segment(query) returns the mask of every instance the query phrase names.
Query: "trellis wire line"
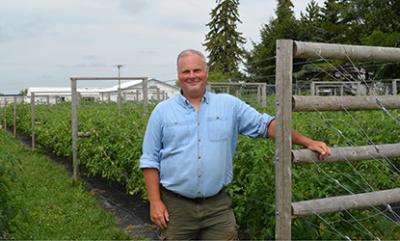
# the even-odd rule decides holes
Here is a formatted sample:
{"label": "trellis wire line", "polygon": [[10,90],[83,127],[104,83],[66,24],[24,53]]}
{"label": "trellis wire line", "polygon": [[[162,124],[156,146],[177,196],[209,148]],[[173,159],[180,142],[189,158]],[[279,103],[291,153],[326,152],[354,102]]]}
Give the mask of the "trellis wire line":
{"label": "trellis wire line", "polygon": [[377,98],[376,100],[378,105],[379,105],[384,113],[398,125],[400,125],[400,120],[399,120],[391,114],[390,113],[382,104],[380,100]]}
{"label": "trellis wire line", "polygon": [[[315,52],[320,58],[321,59],[325,61],[328,65],[337,70],[338,70],[338,72],[342,74],[344,78],[351,82],[351,79],[350,79],[342,72],[337,67],[332,64],[319,53],[317,52]],[[325,70],[320,67],[320,66],[313,64],[313,65],[317,67],[330,76],[334,79],[338,81],[340,81],[340,80]]]}
{"label": "trellis wire line", "polygon": [[[362,218],[358,218],[357,220],[362,222],[363,221],[370,219],[376,218],[380,216],[381,216],[383,215],[379,212],[375,212],[375,214],[371,215],[367,215],[367,216]],[[341,220],[339,221],[335,221],[331,222],[332,224],[339,223],[343,221],[347,223],[350,223],[348,224],[355,222],[352,220]],[[374,211],[376,211],[375,209]]]}
{"label": "trellis wire line", "polygon": [[[347,114],[354,120],[354,118],[342,104],[342,109],[344,109]],[[317,55],[327,63],[330,64],[329,61],[324,58],[317,52],[316,53]],[[367,134],[363,131],[361,132],[366,136],[370,143],[373,143]],[[400,173],[400,172],[389,160],[389,164],[392,165],[393,168]],[[324,71],[335,79],[337,80],[336,78],[324,70],[322,71]],[[348,58],[350,62],[351,60],[347,54],[346,52],[347,59]],[[377,98],[378,102],[379,100],[378,96],[374,95]],[[335,66],[331,65],[333,67],[336,69],[338,69]],[[362,129],[358,124],[359,129],[362,130]],[[357,124],[359,123],[356,120]],[[385,160],[388,160],[386,157]],[[381,108],[382,110],[382,106],[381,104]],[[374,143],[373,145],[375,145]]]}
{"label": "trellis wire line", "polygon": [[[321,228],[317,225],[311,222],[312,221],[305,220],[304,222],[311,226],[312,226],[317,229]],[[328,232],[332,234],[339,234],[334,232],[335,231],[331,231],[331,229],[326,229],[323,231]],[[338,221],[334,222],[330,222],[331,224],[333,223],[340,222]],[[344,220],[344,222],[347,222],[347,220]]]}
{"label": "trellis wire line", "polygon": [[398,214],[393,210],[391,205],[390,204],[386,204],[385,206],[387,210],[391,213],[396,217],[397,221],[400,221],[400,215]]}
{"label": "trellis wire line", "polygon": [[340,232],[328,222],[318,214],[315,215],[319,218],[333,230],[342,237],[349,241],[351,241],[351,240],[348,236],[343,234]]}
{"label": "trellis wire line", "polygon": [[[355,66],[349,55],[348,55],[346,50],[344,48],[344,54],[345,52],[346,57],[352,65],[354,68]],[[372,81],[375,86],[375,81],[376,75],[372,80]],[[376,94],[374,88],[373,91],[374,97]]]}
{"label": "trellis wire line", "polygon": [[[329,65],[337,70],[338,70],[339,74],[340,72],[344,78],[350,82],[352,82],[352,79],[356,81],[360,80],[358,79],[357,80],[354,76],[341,66],[338,66],[345,72],[343,72],[336,67],[337,66],[332,65],[329,61],[324,58],[318,53],[315,53]],[[319,66],[314,64],[317,67],[334,79],[338,81],[342,81],[340,80]],[[373,95],[375,96],[377,95],[375,89],[375,88],[370,89],[368,84],[365,79],[360,79],[368,88],[370,90],[372,90]],[[355,69],[358,70],[358,69],[354,64],[346,53],[347,58]],[[372,82],[374,86],[376,85],[375,81],[376,75],[372,80]],[[350,77],[350,78],[348,77],[349,75]],[[346,74],[347,72],[347,76]]]}
{"label": "trellis wire line", "polygon": [[[318,171],[323,173],[332,179],[334,182],[335,183],[340,186],[347,191],[353,194],[352,191],[343,185],[336,179],[332,177],[323,170],[322,169],[318,167],[318,165],[317,164]],[[372,208],[373,208],[379,212],[384,216],[390,220],[390,219],[386,214],[382,212],[378,209],[376,207],[372,206]],[[363,179],[368,185],[369,186],[373,189],[365,180],[362,175],[361,175],[357,172]],[[354,169],[355,169],[353,165],[350,163],[349,163],[353,168]],[[321,114],[319,111],[318,114],[319,112],[321,116]],[[351,216],[354,218],[356,217]],[[347,162],[349,162],[348,159]]]}
{"label": "trellis wire line", "polygon": [[[342,131],[337,128],[330,123],[326,121],[327,124],[338,132],[340,136],[342,136],[346,141],[350,139],[344,135]],[[383,158],[387,161],[385,162],[381,161],[381,159],[376,158],[372,156],[371,157],[372,159],[379,162],[383,165],[390,165],[391,163],[389,159],[386,157]],[[318,112],[320,116],[323,120],[326,120],[323,114],[324,113]],[[392,165],[392,167],[396,168],[397,172],[393,172],[393,174],[400,175],[400,173],[395,166]],[[352,163],[347,160],[348,164],[352,165]],[[348,115],[351,115],[349,112]],[[388,161],[390,164],[387,164]],[[361,126],[360,129],[362,129]],[[357,171],[356,168],[355,170]],[[347,122],[346,124],[348,124]],[[362,133],[361,131],[360,133]],[[375,145],[374,143],[373,145]]]}
{"label": "trellis wire line", "polygon": [[[367,228],[358,221],[356,217],[353,217],[355,216],[348,211],[350,210],[345,209],[342,211],[346,211],[357,224],[364,228],[364,230],[366,230],[371,237],[375,238],[376,236],[369,231],[368,228]],[[317,216],[337,232],[338,232],[337,230],[318,214],[315,212],[316,213],[315,215]],[[370,206],[379,212],[381,213],[379,214],[384,216],[390,220],[391,219],[387,216],[381,211],[375,207],[374,206]],[[346,189],[338,180],[333,178],[337,184],[341,186],[345,189]],[[321,169],[325,174],[325,175],[329,176],[326,172]],[[351,193],[351,190],[350,193],[352,194],[354,194],[355,193]],[[312,206],[311,209],[312,210],[313,210]]]}
{"label": "trellis wire line", "polygon": [[[321,172],[327,176],[331,179],[332,179],[334,183],[335,183],[351,194],[355,194],[348,188],[350,187],[346,187],[342,184],[335,178],[332,177],[321,168],[317,165],[317,169],[321,174]],[[353,169],[372,190],[374,191],[374,189],[372,187],[366,180],[360,172],[358,172],[358,171],[350,161],[346,158],[346,163],[348,163]],[[372,208],[376,210],[381,213],[384,216],[390,220],[390,218],[385,214],[374,206],[369,206]],[[350,178],[350,180],[353,184],[358,185],[358,184],[353,181]],[[321,115],[323,113],[317,112]],[[315,162],[314,160],[314,164],[318,164]],[[366,191],[368,190],[364,190],[362,191]],[[400,224],[398,224],[399,225],[400,227]]]}
{"label": "trellis wire line", "polygon": [[[350,114],[348,110],[342,105],[342,107],[345,111],[350,117],[358,126],[359,130],[361,130],[360,132],[365,136],[369,144],[374,145],[376,149],[376,144],[372,141],[368,135],[361,127],[358,122],[354,117],[354,116]],[[383,159],[386,160],[386,164],[387,163],[399,173],[400,173],[400,171],[397,167],[393,165],[389,159],[385,158]],[[379,160],[381,159],[373,159],[381,162],[383,162]]]}
{"label": "trellis wire line", "polygon": [[360,223],[358,219],[357,219],[346,209],[345,208],[345,212],[351,216],[357,223],[359,225],[365,229],[363,230],[366,230],[369,234],[371,237],[376,238],[377,236],[370,232],[368,228],[367,228],[362,224]]}

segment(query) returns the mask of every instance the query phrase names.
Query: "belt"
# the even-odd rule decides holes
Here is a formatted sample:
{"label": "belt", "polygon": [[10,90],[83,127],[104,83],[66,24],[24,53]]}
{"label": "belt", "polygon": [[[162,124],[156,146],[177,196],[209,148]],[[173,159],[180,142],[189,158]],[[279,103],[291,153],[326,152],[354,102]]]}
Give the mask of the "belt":
{"label": "belt", "polygon": [[165,192],[174,196],[181,199],[189,201],[198,203],[201,202],[209,200],[214,198],[223,193],[225,189],[225,187],[222,188],[219,192],[212,196],[206,197],[204,197],[190,198],[174,192],[167,189],[161,185],[160,184],[160,189]]}

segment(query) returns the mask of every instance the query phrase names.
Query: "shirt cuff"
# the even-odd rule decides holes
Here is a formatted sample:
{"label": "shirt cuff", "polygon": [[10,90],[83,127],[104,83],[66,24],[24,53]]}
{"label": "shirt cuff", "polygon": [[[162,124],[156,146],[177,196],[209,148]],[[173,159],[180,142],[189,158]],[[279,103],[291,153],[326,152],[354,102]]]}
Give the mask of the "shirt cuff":
{"label": "shirt cuff", "polygon": [[159,162],[149,158],[147,158],[144,156],[142,156],[140,160],[140,163],[139,168],[142,169],[149,168],[153,168],[158,170],[160,169],[160,165]]}
{"label": "shirt cuff", "polygon": [[270,125],[273,120],[275,120],[275,117],[267,116],[265,116],[265,125],[263,129],[263,138],[269,138],[268,134],[268,130]]}

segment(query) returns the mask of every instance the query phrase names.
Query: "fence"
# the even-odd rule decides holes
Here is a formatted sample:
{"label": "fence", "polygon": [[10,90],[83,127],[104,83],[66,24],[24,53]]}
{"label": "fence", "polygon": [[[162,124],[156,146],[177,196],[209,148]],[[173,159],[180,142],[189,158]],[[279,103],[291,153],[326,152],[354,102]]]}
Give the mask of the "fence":
{"label": "fence", "polygon": [[[292,163],[307,162],[318,163],[317,154],[307,150],[292,151],[291,137],[292,111],[339,111],[343,109],[349,110],[396,109],[400,109],[400,96],[382,96],[376,97],[368,96],[334,97],[312,96],[292,96],[292,82],[293,58],[317,58],[367,61],[385,61],[400,62],[400,48],[391,48],[329,44],[302,42],[297,42],[290,40],[277,40],[276,74],[276,90],[277,94],[276,101],[277,112],[276,120],[277,124],[276,135],[276,219],[275,235],[277,240],[291,240],[291,226],[292,218],[307,215],[311,215],[328,212],[333,212],[346,209],[363,208],[400,201],[400,188],[375,192],[313,200],[292,203],[292,186],[291,173]],[[341,148],[332,148],[332,155],[324,162],[334,162],[342,160],[361,160],[370,159],[374,156],[396,157],[400,156],[400,143],[387,145]]]}
{"label": "fence", "polygon": [[273,85],[268,85],[265,83],[255,83],[245,82],[241,83],[225,82],[208,82],[207,89],[213,92],[218,93],[227,93],[235,96],[253,104],[257,103],[263,107],[267,105],[266,99],[268,95],[274,94],[275,90]]}
{"label": "fence", "polygon": [[[88,77],[82,78],[84,77],[72,77],[71,80],[71,89],[72,99],[71,103],[72,115],[72,146],[73,168],[73,179],[78,181],[79,175],[79,169],[78,146],[78,114],[79,98],[77,88],[77,81],[95,81],[114,80],[118,80],[120,85],[120,80],[142,80],[142,94],[143,106],[146,111],[148,104],[148,82],[147,84],[148,78],[146,77]],[[121,105],[121,89],[122,88],[118,87],[118,93],[117,98],[118,108],[120,111]]]}
{"label": "fence", "polygon": [[0,96],[0,106],[3,111],[3,123],[2,127],[6,130],[7,130],[7,109],[8,105],[13,104],[13,132],[14,138],[16,135],[16,112],[17,104],[19,103],[23,103],[23,96],[19,95],[9,95],[5,96]]}

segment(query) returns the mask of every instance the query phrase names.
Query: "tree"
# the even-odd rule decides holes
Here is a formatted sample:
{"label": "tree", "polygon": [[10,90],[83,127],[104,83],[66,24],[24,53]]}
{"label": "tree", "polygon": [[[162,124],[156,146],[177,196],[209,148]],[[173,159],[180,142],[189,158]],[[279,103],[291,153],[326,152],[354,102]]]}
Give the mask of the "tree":
{"label": "tree", "polygon": [[299,40],[304,41],[323,42],[323,30],[321,24],[322,26],[322,16],[321,9],[315,0],[311,0],[311,2],[307,5],[305,13],[301,12],[300,14],[299,31]]}
{"label": "tree", "polygon": [[245,42],[245,39],[240,32],[237,31],[237,23],[241,23],[238,12],[239,0],[216,0],[217,5],[211,12],[211,20],[207,25],[210,30],[206,35],[204,46],[209,53],[208,57],[209,61],[209,67],[210,73],[215,72],[221,73],[225,76],[229,76],[231,78],[236,78],[241,75],[239,71],[239,65],[244,57],[245,51],[242,46]]}
{"label": "tree", "polygon": [[28,89],[22,89],[21,91],[20,89],[19,95],[24,96],[26,96],[28,91]]}
{"label": "tree", "polygon": [[251,80],[251,81],[273,83],[275,82],[275,64],[276,44],[276,40],[285,38],[290,39],[297,39],[299,31],[298,30],[298,23],[294,16],[293,9],[293,3],[289,0],[278,0],[277,3],[278,3],[276,12],[277,18],[269,21],[269,23],[264,25],[260,32],[261,36],[261,43],[253,44],[254,49],[247,53],[245,66]]}

